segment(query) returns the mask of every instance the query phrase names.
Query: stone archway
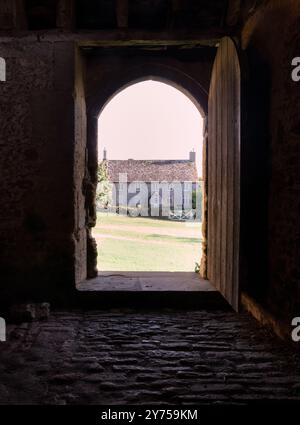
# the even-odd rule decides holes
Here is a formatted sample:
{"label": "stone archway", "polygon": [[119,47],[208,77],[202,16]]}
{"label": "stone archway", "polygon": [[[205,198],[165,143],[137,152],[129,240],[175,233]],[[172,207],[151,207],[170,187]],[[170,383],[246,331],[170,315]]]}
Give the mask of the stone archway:
{"label": "stone archway", "polygon": [[86,216],[86,232],[87,236],[86,245],[87,269],[87,278],[93,278],[97,273],[97,248],[96,243],[91,234],[91,229],[96,225],[96,216],[95,199],[97,183],[97,168],[98,164],[97,137],[97,123],[99,115],[105,106],[115,95],[129,86],[136,83],[148,80],[152,80],[165,83],[174,87],[186,95],[195,105],[204,119],[203,152],[203,177],[204,181],[203,200],[203,245],[202,249],[203,253],[201,263],[201,275],[206,278],[207,230],[207,173],[206,166],[207,134],[207,106],[208,94],[198,81],[183,72],[172,67],[147,62],[135,67],[130,67],[126,70],[119,71],[110,76],[97,87],[96,95],[93,95],[87,99],[87,158],[85,182]]}

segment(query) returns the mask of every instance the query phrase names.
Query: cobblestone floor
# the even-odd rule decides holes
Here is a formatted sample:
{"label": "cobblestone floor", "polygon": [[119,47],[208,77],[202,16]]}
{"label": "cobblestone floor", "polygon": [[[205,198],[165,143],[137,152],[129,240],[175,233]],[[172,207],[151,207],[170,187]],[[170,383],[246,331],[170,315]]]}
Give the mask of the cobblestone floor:
{"label": "cobblestone floor", "polygon": [[300,400],[300,372],[297,355],[287,350],[278,340],[273,338],[246,315],[220,311],[216,312],[138,312],[120,311],[100,312],[53,312],[49,321],[9,327],[9,341],[0,345],[0,404],[127,404],[168,403],[172,404],[207,403],[243,403],[254,400]]}

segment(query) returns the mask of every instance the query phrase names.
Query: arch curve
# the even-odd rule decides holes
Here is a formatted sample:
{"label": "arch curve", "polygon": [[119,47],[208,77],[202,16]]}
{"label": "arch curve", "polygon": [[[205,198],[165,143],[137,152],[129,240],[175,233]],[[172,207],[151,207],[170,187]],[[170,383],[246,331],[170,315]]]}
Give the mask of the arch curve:
{"label": "arch curve", "polygon": [[119,72],[109,76],[109,81],[101,82],[101,91],[99,87],[96,94],[91,97],[88,103],[88,113],[94,117],[98,118],[106,104],[110,102],[114,96],[130,86],[143,81],[151,80],[167,84],[177,89],[187,96],[195,105],[204,119],[207,114],[208,108],[208,93],[196,80],[185,73],[175,68],[165,65],[150,63],[144,63],[144,64],[130,68],[125,73],[120,70]]}

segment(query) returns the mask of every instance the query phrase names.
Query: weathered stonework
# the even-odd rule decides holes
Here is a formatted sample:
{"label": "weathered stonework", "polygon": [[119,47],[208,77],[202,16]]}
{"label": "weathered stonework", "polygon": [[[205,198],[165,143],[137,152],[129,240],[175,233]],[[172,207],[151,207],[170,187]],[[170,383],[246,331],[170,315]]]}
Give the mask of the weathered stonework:
{"label": "weathered stonework", "polygon": [[2,280],[1,291],[7,294],[22,294],[27,298],[37,297],[54,282],[63,284],[73,280],[74,271],[74,247],[71,236],[74,229],[73,204],[74,200],[73,186],[74,118],[73,94],[74,84],[74,51],[73,43],[47,43],[14,41],[1,44],[1,55],[6,57],[7,69],[7,81],[0,86],[1,98],[1,139],[0,143],[1,153],[0,160],[1,178],[0,189],[1,195],[0,232],[1,256],[0,260]]}
{"label": "weathered stonework", "polygon": [[176,312],[144,312],[116,310],[112,311],[74,312],[54,312],[48,321],[8,327],[8,341],[0,346],[0,404],[33,404],[86,405],[169,404],[174,405],[201,404],[245,404],[253,402],[282,403],[300,403],[300,376],[299,359],[266,331],[258,327],[256,322],[245,315],[237,315],[231,312],[216,311]]}
{"label": "weathered stonework", "polygon": [[[264,59],[268,67],[271,86],[269,102],[269,129],[268,172],[269,179],[268,210],[268,234],[267,239],[268,261],[268,284],[263,302],[272,311],[274,315],[289,323],[293,317],[299,315],[300,307],[300,264],[299,260],[300,244],[299,225],[300,203],[300,175],[299,171],[300,149],[300,85],[292,81],[291,74],[292,70],[291,63],[292,59],[300,55],[300,5],[298,1],[288,0],[284,2],[277,1],[267,2],[247,21],[242,34],[242,49],[255,49]],[[257,244],[259,244],[259,235],[257,235]],[[253,77],[259,79],[259,74]],[[252,288],[247,288],[250,293]]]}

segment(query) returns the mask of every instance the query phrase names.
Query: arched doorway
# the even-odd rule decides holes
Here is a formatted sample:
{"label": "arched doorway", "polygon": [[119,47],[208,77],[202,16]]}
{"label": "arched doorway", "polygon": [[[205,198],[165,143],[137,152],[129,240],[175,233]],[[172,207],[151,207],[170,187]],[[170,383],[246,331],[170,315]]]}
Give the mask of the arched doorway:
{"label": "arched doorway", "polygon": [[[91,96],[86,98],[87,123],[87,147],[85,156],[86,170],[84,181],[84,191],[85,201],[84,206],[86,217],[86,243],[80,235],[78,246],[79,257],[82,258],[82,254],[86,251],[86,266],[80,267],[81,260],[77,261],[79,273],[76,280],[77,284],[83,281],[82,276],[86,275],[87,279],[94,278],[97,274],[97,246],[92,234],[92,229],[95,225],[97,216],[96,207],[96,194],[98,162],[98,154],[97,131],[98,117],[105,106],[116,94],[133,84],[148,80],[155,81],[166,84],[171,87],[178,90],[189,99],[190,103],[196,106],[198,115],[203,118],[205,138],[203,138],[202,130],[199,136],[199,140],[203,139],[204,165],[203,172],[204,180],[206,175],[206,159],[207,129],[206,125],[207,103],[208,92],[202,86],[200,82],[178,69],[156,63],[146,61],[136,66],[119,69],[107,76],[105,80],[99,80],[99,84],[94,84]],[[204,204],[203,212],[204,218],[204,228],[202,244],[204,248],[202,257],[204,265],[202,271],[206,272],[206,224],[206,184],[204,184],[204,190],[203,194]]]}
{"label": "arched doorway", "polygon": [[[201,250],[202,194],[202,150],[203,119],[195,100],[171,85],[155,80],[147,79],[128,86],[111,98],[100,113],[98,121],[98,158],[97,223],[93,233],[98,245],[98,270],[110,272],[154,272],[192,272],[200,267]],[[119,189],[125,186],[126,193]]]}
{"label": "arched doorway", "polygon": [[[239,172],[235,172],[233,193],[222,173],[225,168],[231,170],[227,157],[218,154],[225,149],[225,138],[228,142],[228,130],[232,130],[234,135],[234,151],[237,155],[233,158],[233,166],[239,170],[239,148],[241,124],[240,109],[240,79],[239,58],[234,44],[232,40],[225,38],[220,45],[213,68],[213,76],[211,80],[210,93],[219,93],[222,104],[217,102],[218,95],[213,98],[213,113],[209,114],[208,121],[210,129],[214,128],[214,136],[212,131],[208,140],[207,124],[208,106],[208,85],[204,90],[202,83],[205,79],[202,73],[203,69],[199,68],[199,79],[191,76],[184,71],[188,68],[180,65],[179,69],[166,65],[161,65],[159,61],[145,60],[136,57],[135,66],[131,67],[129,61],[123,60],[126,65],[122,70],[116,63],[111,73],[104,73],[99,81],[94,77],[92,89],[87,99],[87,139],[85,200],[86,222],[86,245],[87,261],[86,276],[89,278],[97,276],[97,246],[91,234],[91,230],[96,222],[96,196],[98,161],[97,127],[99,114],[110,99],[123,89],[133,84],[149,79],[165,82],[185,93],[197,106],[200,112],[205,119],[204,144],[204,172],[203,249],[202,275],[206,278],[209,264],[209,278],[215,286],[236,309],[238,308],[239,292],[238,286],[239,276],[239,209],[232,208],[233,204],[239,207]],[[227,230],[226,223],[234,218],[234,255],[227,255],[229,245],[227,237],[223,239],[219,229]],[[216,202],[216,195],[227,191],[227,208],[220,208],[220,201]],[[222,244],[214,244],[211,238],[207,241],[207,222],[210,226],[210,231]],[[234,210],[238,213],[233,217],[228,213],[226,218],[225,212]],[[232,273],[226,273],[231,269],[237,270],[234,279]],[[208,218],[208,191],[210,199],[209,210],[211,214]],[[221,164],[213,169],[209,164]],[[226,256],[214,255],[223,252]],[[215,250],[213,246],[225,248]],[[221,262],[225,268],[222,274]],[[207,162],[207,151],[210,155]],[[213,217],[219,217],[214,222]],[[225,222],[225,227],[219,224]],[[207,251],[208,244],[210,249]]]}

